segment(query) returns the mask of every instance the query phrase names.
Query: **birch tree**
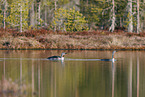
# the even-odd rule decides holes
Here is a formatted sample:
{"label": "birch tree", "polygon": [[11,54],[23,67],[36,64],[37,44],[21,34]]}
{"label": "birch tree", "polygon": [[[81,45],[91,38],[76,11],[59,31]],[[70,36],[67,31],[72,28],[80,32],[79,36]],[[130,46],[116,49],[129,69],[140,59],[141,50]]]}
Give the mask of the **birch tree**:
{"label": "birch tree", "polygon": [[20,2],[20,32],[22,32],[22,0]]}
{"label": "birch tree", "polygon": [[3,19],[3,15],[2,6],[1,8],[2,4],[1,6],[2,2],[1,0],[0,3],[0,26],[4,25],[2,23]]}
{"label": "birch tree", "polygon": [[32,0],[31,4],[30,15],[30,25],[31,27],[35,27],[35,17],[34,4],[34,0]]}
{"label": "birch tree", "polygon": [[133,19],[132,12],[132,0],[128,0],[128,15],[129,21],[128,28],[128,32],[133,32],[133,21],[132,17]]}
{"label": "birch tree", "polygon": [[1,0],[0,3],[0,21],[1,23],[0,24],[3,25],[4,30],[6,26],[6,22],[5,19],[6,21],[6,17],[7,5],[7,0]]}
{"label": "birch tree", "polygon": [[40,26],[41,22],[41,0],[39,0],[37,5],[38,5],[37,11],[38,9],[37,15],[38,13],[37,22],[39,24],[36,24]]}
{"label": "birch tree", "polygon": [[141,32],[140,31],[140,22],[139,9],[139,0],[137,0],[137,33]]}
{"label": "birch tree", "polygon": [[109,31],[113,32],[115,28],[115,18],[116,20],[115,15],[115,2],[116,1],[112,0],[112,7],[111,12],[112,10],[111,19],[111,25],[109,29]]}
{"label": "birch tree", "polygon": [[53,14],[54,8],[51,8],[51,6],[54,2],[55,1],[47,0],[42,0],[41,5],[42,6],[41,9],[41,14],[42,14],[41,18],[42,18],[44,22],[44,26],[46,27],[51,23],[48,21],[52,21],[52,19],[51,19]]}
{"label": "birch tree", "polygon": [[[48,28],[55,30],[60,29],[66,29],[66,32],[70,29],[67,30],[67,27],[62,21],[68,20],[61,17],[62,19],[60,22],[55,25],[54,20],[55,18],[57,22],[57,16],[55,16],[55,11],[56,13],[59,8],[69,9],[73,7],[79,12],[82,13],[82,17],[85,16],[85,20],[87,21],[86,25],[90,30],[107,29],[111,32],[115,31],[115,27],[124,27],[123,31],[126,28],[129,32],[133,32],[133,29],[136,28],[136,33],[139,33],[144,26],[144,18],[145,0],[140,1],[141,2],[139,5],[139,0],[89,0],[0,0],[0,27],[6,28],[6,27],[10,28],[19,29],[20,32],[27,30],[28,26],[31,27],[36,28],[40,28],[45,25],[45,26],[49,26]],[[58,12],[60,15],[64,13],[62,13]],[[76,20],[79,21],[79,20],[80,19]]]}
{"label": "birch tree", "polygon": [[4,30],[6,27],[6,20],[5,22],[6,17],[7,5],[7,0],[4,0],[4,12],[3,25]]}
{"label": "birch tree", "polygon": [[[57,0],[55,0],[55,4],[54,2],[55,6],[54,4],[55,8],[54,10],[56,11],[57,9]],[[56,26],[55,24],[54,31],[56,31]]]}
{"label": "birch tree", "polygon": [[22,30],[28,28],[28,19],[29,5],[29,1],[27,0],[22,0],[24,1],[20,0],[14,0],[10,6],[11,10],[10,8],[10,14],[7,18],[7,23],[8,23],[10,27],[17,28],[21,31],[19,32],[22,32]]}
{"label": "birch tree", "polygon": [[45,14],[44,12],[45,16],[44,14],[45,17],[44,18],[45,26],[47,26],[47,8],[49,4],[49,1],[46,0],[44,3],[46,3],[44,5],[45,9],[44,7],[45,11],[44,10]]}

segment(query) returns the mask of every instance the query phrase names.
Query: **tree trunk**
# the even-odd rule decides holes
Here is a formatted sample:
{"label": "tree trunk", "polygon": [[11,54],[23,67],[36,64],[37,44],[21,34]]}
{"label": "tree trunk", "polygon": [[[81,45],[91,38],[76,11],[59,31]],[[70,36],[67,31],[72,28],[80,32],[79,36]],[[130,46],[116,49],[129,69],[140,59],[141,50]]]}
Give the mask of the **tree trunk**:
{"label": "tree trunk", "polygon": [[21,4],[20,9],[20,32],[22,32],[22,0],[21,1],[20,6]]}
{"label": "tree trunk", "polygon": [[47,6],[45,4],[45,26],[47,26]]}
{"label": "tree trunk", "polygon": [[35,18],[34,5],[34,0],[33,0],[31,5],[30,14],[30,24],[33,28],[35,25]]}
{"label": "tree trunk", "polygon": [[132,97],[132,64],[133,66],[132,60],[133,62],[132,57],[130,57],[130,63],[129,70],[128,83],[128,97]]}
{"label": "tree trunk", "polygon": [[5,18],[6,20],[6,15],[7,5],[7,1],[5,0],[4,3],[4,15],[3,22],[4,22],[3,27],[5,30],[6,25]]}
{"label": "tree trunk", "polygon": [[56,5],[57,1],[58,0],[55,0],[55,12],[57,8],[57,3]]}
{"label": "tree trunk", "polygon": [[120,27],[122,27],[122,17],[120,17]]}
{"label": "tree trunk", "polygon": [[137,89],[137,97],[139,97],[139,86],[140,84],[139,85],[140,81],[139,78],[140,80],[140,71],[139,60],[139,56],[137,56],[137,87],[136,85]]}
{"label": "tree trunk", "polygon": [[109,31],[113,32],[115,28],[115,4],[114,0],[112,0],[112,5],[113,3],[112,10],[112,20],[111,18],[112,23],[109,29]]}
{"label": "tree trunk", "polygon": [[[80,8],[77,6],[80,5],[80,0],[74,0],[76,7],[75,8],[76,10],[80,11]],[[87,2],[88,2],[88,1],[87,0]]]}
{"label": "tree trunk", "polygon": [[38,6],[38,25],[40,25],[40,20],[41,8],[41,1],[39,1]]}
{"label": "tree trunk", "polygon": [[132,13],[132,0],[128,0],[128,7],[129,19],[128,32],[133,32],[133,26]]}
{"label": "tree trunk", "polygon": [[[57,9],[57,3],[56,5],[57,0],[55,0],[55,12]],[[56,31],[56,26],[55,24],[54,31]]]}
{"label": "tree trunk", "polygon": [[[142,17],[144,18],[143,21],[142,28],[144,32],[145,24],[145,16]],[[143,0],[143,4],[145,4],[145,0]]]}
{"label": "tree trunk", "polygon": [[140,31],[140,22],[139,9],[139,0],[137,0],[137,33],[141,32]]}

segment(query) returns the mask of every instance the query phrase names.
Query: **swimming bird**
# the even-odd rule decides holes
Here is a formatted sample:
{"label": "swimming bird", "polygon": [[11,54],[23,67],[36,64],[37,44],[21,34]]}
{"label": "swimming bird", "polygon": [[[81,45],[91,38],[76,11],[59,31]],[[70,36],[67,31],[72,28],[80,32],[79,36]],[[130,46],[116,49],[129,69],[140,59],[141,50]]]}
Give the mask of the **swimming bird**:
{"label": "swimming bird", "polygon": [[63,53],[65,52],[61,53],[61,56],[52,56],[47,58],[47,59],[52,60],[64,60],[64,55],[68,53]]}
{"label": "swimming bird", "polygon": [[101,61],[110,61],[114,62],[115,61],[114,56],[114,55],[116,51],[113,51],[112,54],[112,59],[101,59]]}

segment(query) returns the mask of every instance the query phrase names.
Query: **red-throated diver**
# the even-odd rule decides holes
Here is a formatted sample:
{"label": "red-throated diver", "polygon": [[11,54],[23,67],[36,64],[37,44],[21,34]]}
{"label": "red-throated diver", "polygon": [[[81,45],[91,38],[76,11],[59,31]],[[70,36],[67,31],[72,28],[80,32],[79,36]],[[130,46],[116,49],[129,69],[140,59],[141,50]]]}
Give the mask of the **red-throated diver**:
{"label": "red-throated diver", "polygon": [[115,61],[114,56],[114,55],[116,51],[113,51],[112,54],[112,59],[101,59],[101,61],[110,61],[114,62]]}
{"label": "red-throated diver", "polygon": [[47,59],[52,60],[64,60],[64,55],[68,53],[63,53],[65,52],[61,53],[61,56],[52,56],[47,58]]}

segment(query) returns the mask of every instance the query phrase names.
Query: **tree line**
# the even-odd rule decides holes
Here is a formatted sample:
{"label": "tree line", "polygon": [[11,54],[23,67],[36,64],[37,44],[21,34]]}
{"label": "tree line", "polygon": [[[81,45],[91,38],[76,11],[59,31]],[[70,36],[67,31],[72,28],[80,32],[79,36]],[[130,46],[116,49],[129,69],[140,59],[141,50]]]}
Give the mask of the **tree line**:
{"label": "tree line", "polygon": [[127,32],[138,33],[143,32],[145,27],[145,14],[145,0],[1,0],[0,3],[0,26],[4,28],[18,29],[20,32],[32,29],[39,29],[43,27],[47,28],[47,29],[56,31],[57,30],[68,31],[73,32],[71,31],[96,30],[108,30],[113,33],[115,29],[121,29],[125,30],[125,28]]}

